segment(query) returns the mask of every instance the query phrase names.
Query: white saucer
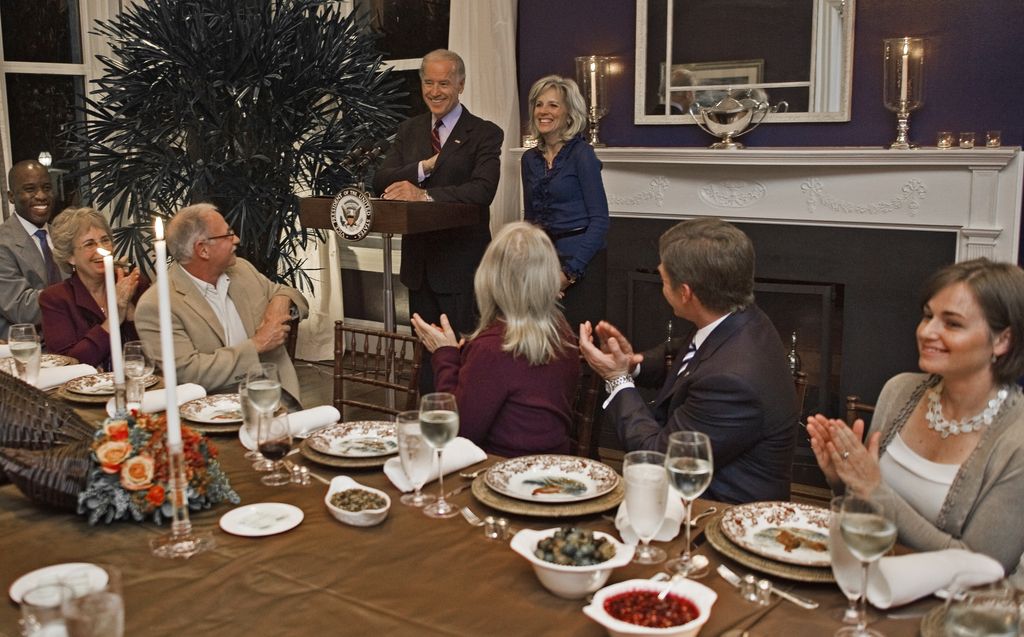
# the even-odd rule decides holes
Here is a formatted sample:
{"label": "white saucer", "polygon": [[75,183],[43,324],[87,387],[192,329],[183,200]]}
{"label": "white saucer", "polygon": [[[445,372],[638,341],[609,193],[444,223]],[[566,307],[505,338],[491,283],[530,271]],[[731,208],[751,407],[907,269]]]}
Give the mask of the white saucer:
{"label": "white saucer", "polygon": [[[98,590],[103,588],[107,583],[109,577],[105,569],[90,563],[77,562],[57,564],[38,569],[25,574],[13,582],[9,589],[9,596],[16,604],[20,604],[23,594],[29,590],[45,584],[56,583],[65,583],[71,585],[70,579],[65,579],[74,573],[76,582],[83,578],[87,578],[89,590]],[[80,593],[76,590],[77,595],[85,592]]]}
{"label": "white saucer", "polygon": [[223,515],[218,522],[220,526],[226,533],[247,537],[259,537],[272,535],[288,531],[299,525],[304,520],[304,512],[299,508],[290,504],[273,502],[265,502],[246,505],[234,509]]}

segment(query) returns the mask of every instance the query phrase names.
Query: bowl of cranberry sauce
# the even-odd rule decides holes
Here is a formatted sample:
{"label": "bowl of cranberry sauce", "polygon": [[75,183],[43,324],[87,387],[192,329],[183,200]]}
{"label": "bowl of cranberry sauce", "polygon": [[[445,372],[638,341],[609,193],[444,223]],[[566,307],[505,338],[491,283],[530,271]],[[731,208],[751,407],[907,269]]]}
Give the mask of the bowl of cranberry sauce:
{"label": "bowl of cranberry sauce", "polygon": [[[683,579],[676,582],[656,582],[648,580],[631,580],[611,585],[598,591],[590,604],[583,609],[584,613],[603,626],[612,637],[639,635],[655,635],[667,637],[692,637],[697,635],[710,616],[711,609],[717,598],[717,594],[709,588],[697,582]],[[671,590],[664,600],[658,600],[658,594],[669,585]]]}

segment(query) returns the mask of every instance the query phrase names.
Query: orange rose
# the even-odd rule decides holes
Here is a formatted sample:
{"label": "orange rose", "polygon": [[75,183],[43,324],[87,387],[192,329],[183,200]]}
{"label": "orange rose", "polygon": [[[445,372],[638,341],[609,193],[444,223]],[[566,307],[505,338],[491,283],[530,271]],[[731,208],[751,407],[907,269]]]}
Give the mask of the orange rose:
{"label": "orange rose", "polygon": [[103,423],[104,433],[112,440],[118,441],[127,440],[129,433],[128,424],[126,420],[117,420]]}
{"label": "orange rose", "polygon": [[125,489],[133,491],[148,489],[152,484],[152,480],[154,472],[154,461],[150,456],[139,455],[128,460],[123,464],[120,474],[120,480],[121,484]]}
{"label": "orange rose", "polygon": [[128,457],[132,450],[131,445],[125,441],[120,441],[110,440],[99,445],[95,451],[96,456],[100,463],[102,471],[112,474],[117,474],[120,470],[121,464]]}
{"label": "orange rose", "polygon": [[146,500],[152,505],[157,507],[163,504],[165,497],[165,488],[159,485],[155,485],[150,487],[146,495]]}

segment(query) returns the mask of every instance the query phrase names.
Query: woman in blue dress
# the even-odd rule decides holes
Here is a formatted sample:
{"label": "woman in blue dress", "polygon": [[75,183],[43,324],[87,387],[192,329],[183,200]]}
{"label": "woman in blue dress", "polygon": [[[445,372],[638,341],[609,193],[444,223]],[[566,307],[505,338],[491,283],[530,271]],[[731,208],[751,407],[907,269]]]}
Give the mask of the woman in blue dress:
{"label": "woman in blue dress", "polygon": [[523,155],[521,167],[526,220],[541,227],[554,243],[562,267],[562,301],[567,320],[575,330],[582,321],[596,322],[606,316],[606,237],[609,226],[608,204],[601,176],[601,164],[592,148],[582,135],[587,123],[585,102],[576,83],[570,79],[551,74],[535,82],[529,93],[530,110],[529,133],[538,143]]}

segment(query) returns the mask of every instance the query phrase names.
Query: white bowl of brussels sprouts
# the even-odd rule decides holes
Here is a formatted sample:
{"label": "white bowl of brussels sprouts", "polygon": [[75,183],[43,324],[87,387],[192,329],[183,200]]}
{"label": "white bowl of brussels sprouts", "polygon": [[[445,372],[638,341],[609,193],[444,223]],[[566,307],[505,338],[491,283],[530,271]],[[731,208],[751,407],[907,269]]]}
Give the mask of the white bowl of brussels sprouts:
{"label": "white bowl of brussels sprouts", "polygon": [[564,527],[542,530],[522,529],[511,540],[511,548],[529,561],[542,585],[555,595],[568,599],[581,599],[601,588],[607,582],[613,569],[626,565],[633,559],[635,547],[622,543],[607,533],[577,528]]}
{"label": "white bowl of brussels sprouts", "polygon": [[382,523],[387,516],[391,503],[390,497],[383,491],[363,485],[347,476],[337,476],[332,479],[325,498],[325,504],[332,515],[338,520],[344,523],[355,526],[371,526]]}

